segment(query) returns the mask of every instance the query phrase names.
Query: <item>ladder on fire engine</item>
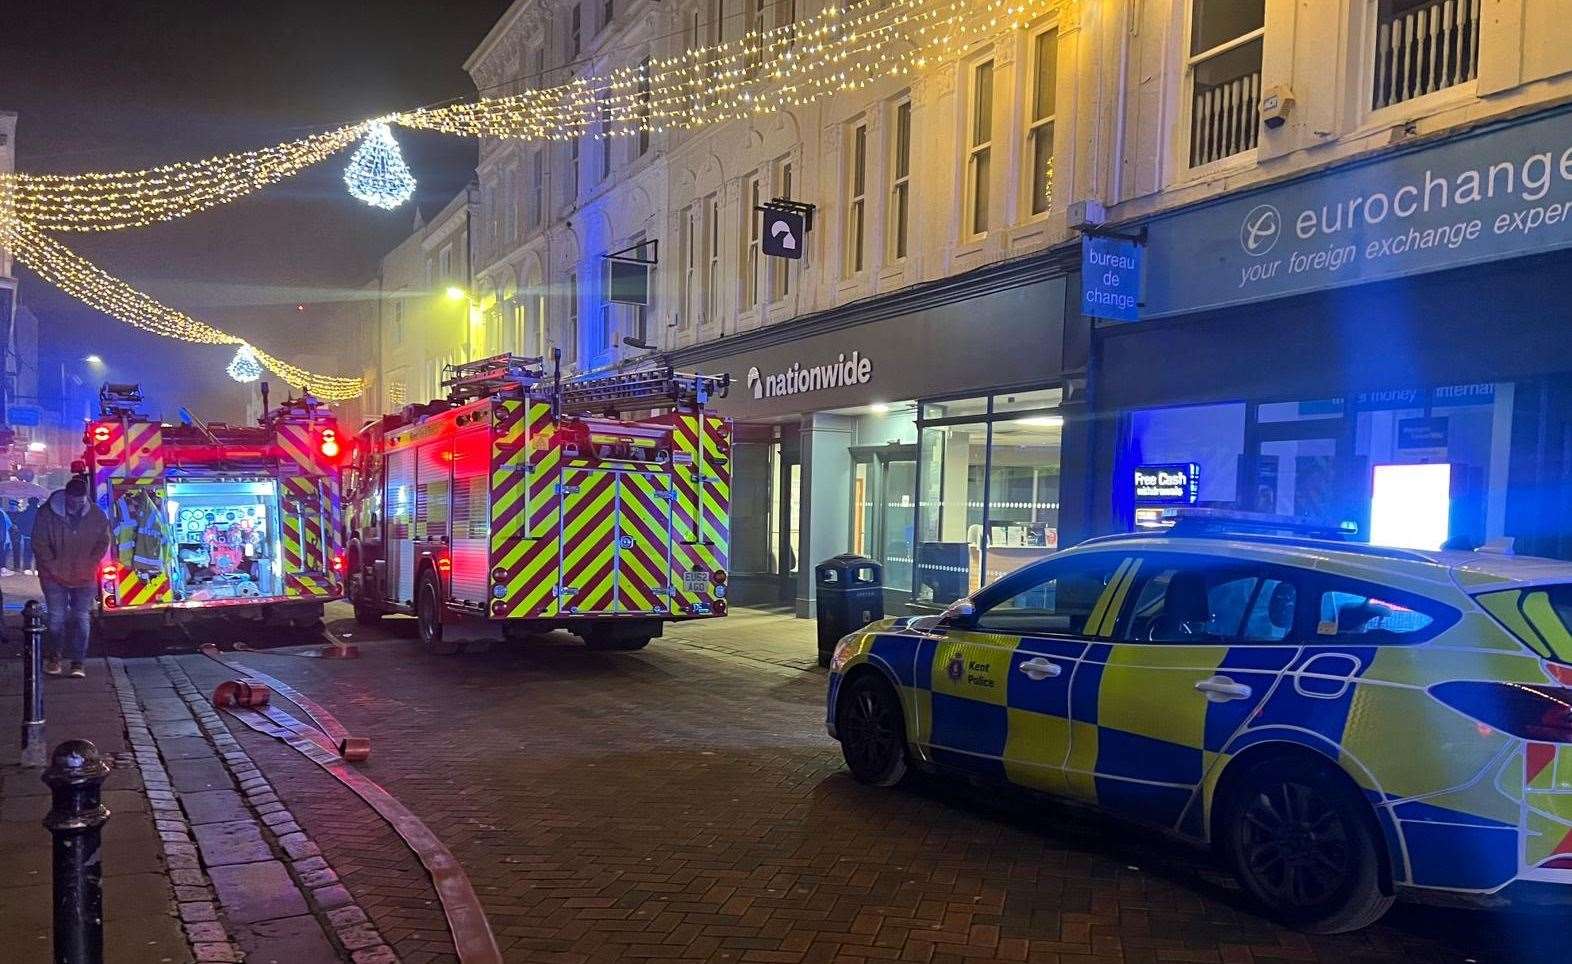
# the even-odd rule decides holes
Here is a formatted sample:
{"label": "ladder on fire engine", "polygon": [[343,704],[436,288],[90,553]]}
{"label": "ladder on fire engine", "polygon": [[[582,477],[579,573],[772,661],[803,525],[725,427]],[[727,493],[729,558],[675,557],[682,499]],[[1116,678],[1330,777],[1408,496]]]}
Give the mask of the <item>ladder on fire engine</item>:
{"label": "ladder on fire engine", "polygon": [[587,377],[563,383],[558,393],[559,410],[565,414],[596,414],[615,415],[623,412],[668,409],[700,409],[714,396],[724,397],[730,382],[729,374],[714,376],[676,372],[668,365],[611,375]]}
{"label": "ladder on fire engine", "polygon": [[449,390],[449,399],[460,403],[510,390],[527,389],[539,384],[544,378],[544,359],[540,356],[523,357],[510,354],[502,354],[482,359],[445,366],[442,385]]}

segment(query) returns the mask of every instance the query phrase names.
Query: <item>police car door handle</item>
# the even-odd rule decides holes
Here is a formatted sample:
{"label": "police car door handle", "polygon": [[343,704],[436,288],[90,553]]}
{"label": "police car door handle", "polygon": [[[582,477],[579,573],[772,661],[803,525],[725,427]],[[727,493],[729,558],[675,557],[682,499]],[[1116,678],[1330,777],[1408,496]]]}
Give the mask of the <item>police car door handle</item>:
{"label": "police car door handle", "polygon": [[1062,667],[1042,657],[1036,657],[1018,664],[1017,669],[1035,681],[1048,677],[1056,677],[1062,674]]}
{"label": "police car door handle", "polygon": [[1248,699],[1252,694],[1252,689],[1248,685],[1237,683],[1225,676],[1217,675],[1195,683],[1195,689],[1203,693],[1209,702],[1219,703],[1233,700]]}

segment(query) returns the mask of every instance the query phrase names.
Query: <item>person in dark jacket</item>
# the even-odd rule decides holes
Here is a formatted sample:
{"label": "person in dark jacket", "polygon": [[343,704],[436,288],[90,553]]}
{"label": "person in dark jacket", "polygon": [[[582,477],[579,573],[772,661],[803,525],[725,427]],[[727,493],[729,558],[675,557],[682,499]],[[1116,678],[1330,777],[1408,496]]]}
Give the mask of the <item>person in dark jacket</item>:
{"label": "person in dark jacket", "polygon": [[12,554],[13,562],[12,568],[30,574],[34,568],[33,552],[31,546],[31,535],[40,505],[40,500],[36,497],[29,497],[26,504],[12,513],[12,519],[15,524],[12,534],[13,542]]}
{"label": "person in dark jacket", "polygon": [[76,476],[61,490],[54,492],[38,511],[33,530],[33,548],[46,605],[50,651],[45,664],[45,673],[60,675],[62,654],[69,660],[71,677],[85,678],[84,662],[88,647],[97,576],[110,542],[110,523],[103,511],[89,499],[86,479]]}

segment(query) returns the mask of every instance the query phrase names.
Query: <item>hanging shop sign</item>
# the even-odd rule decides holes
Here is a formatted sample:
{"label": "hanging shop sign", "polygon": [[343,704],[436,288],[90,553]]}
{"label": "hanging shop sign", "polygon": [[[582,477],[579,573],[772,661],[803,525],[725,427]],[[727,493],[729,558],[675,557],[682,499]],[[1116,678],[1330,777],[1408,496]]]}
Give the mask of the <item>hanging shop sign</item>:
{"label": "hanging shop sign", "polygon": [[1137,321],[1140,315],[1139,302],[1142,255],[1142,246],[1137,239],[1091,234],[1082,237],[1082,313],[1087,316],[1118,321]]}
{"label": "hanging shop sign", "polygon": [[1163,463],[1137,466],[1134,471],[1135,501],[1139,504],[1152,506],[1194,505],[1198,500],[1200,467],[1195,463]]}
{"label": "hanging shop sign", "polygon": [[813,205],[777,198],[757,208],[762,220],[761,251],[767,256],[798,260],[803,259],[806,248],[806,235],[812,226]]}
{"label": "hanging shop sign", "polygon": [[1401,277],[1572,246],[1572,109],[1564,108],[1492,125],[1465,134],[1185,210],[1150,221],[1142,318],[1157,318],[1360,283]]}

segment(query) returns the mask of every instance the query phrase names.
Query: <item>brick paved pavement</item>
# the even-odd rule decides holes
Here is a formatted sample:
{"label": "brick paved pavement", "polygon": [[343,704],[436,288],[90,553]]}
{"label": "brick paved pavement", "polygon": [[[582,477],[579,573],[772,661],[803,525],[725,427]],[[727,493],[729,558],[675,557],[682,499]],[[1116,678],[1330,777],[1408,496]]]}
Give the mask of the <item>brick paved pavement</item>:
{"label": "brick paved pavement", "polygon": [[[379,633],[353,630],[364,657],[357,661],[305,660],[273,653],[241,656],[327,704],[354,732],[372,737],[374,753],[363,769],[419,814],[466,866],[509,960],[539,962],[662,961],[1017,961],[1528,960],[1545,955],[1567,919],[1401,906],[1380,925],[1354,935],[1317,939],[1277,928],[1241,910],[1226,879],[1200,856],[1147,834],[1015,795],[926,780],[913,790],[875,791],[851,782],[822,726],[823,677],[683,643],[680,630],[639,653],[593,654],[565,639],[497,647],[485,655],[442,658],[423,656],[398,620]],[[452,959],[440,910],[419,866],[375,815],[293,751],[246,731],[239,737],[404,961]],[[231,675],[212,661],[186,656],[180,662],[202,687]]]}

